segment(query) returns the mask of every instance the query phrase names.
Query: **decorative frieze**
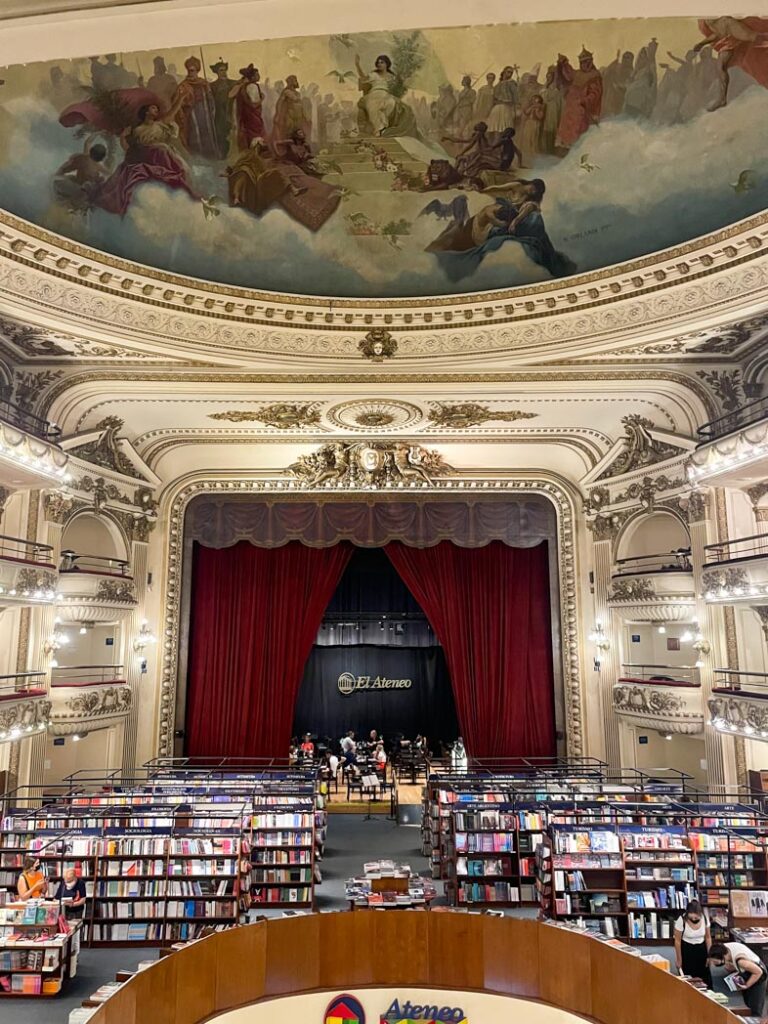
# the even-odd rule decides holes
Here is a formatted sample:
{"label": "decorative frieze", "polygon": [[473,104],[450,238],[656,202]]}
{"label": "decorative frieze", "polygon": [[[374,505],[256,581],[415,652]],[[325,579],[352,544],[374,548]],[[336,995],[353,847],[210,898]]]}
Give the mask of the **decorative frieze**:
{"label": "decorative frieze", "polygon": [[619,580],[614,583],[608,596],[609,601],[636,601],[656,598],[656,591],[650,580],[641,578],[633,578],[625,580]]}
{"label": "decorative frieze", "polygon": [[702,694],[700,686],[676,687],[664,687],[663,682],[654,682],[633,684],[621,681],[613,686],[613,704],[615,712],[625,718],[631,720],[631,724],[671,733],[690,734],[701,732],[703,728]]}
{"label": "decorative frieze", "polygon": [[372,442],[337,442],[325,445],[310,455],[302,456],[287,471],[305,488],[329,487],[342,488],[383,488],[415,483],[429,486],[434,478],[454,472],[438,452],[403,442],[376,441]]}

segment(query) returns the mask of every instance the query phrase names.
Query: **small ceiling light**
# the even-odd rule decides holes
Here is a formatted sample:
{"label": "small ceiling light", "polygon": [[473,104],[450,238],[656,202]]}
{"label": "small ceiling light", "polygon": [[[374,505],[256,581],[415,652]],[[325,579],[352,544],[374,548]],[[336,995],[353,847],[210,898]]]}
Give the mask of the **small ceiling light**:
{"label": "small ceiling light", "polygon": [[666,627],[663,625],[659,625],[657,631],[660,634],[666,634]]}

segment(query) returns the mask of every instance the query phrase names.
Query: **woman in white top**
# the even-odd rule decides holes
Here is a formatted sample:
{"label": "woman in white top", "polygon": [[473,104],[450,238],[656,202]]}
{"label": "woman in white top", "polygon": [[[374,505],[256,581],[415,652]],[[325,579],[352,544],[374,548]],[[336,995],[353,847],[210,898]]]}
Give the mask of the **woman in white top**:
{"label": "woman in white top", "polygon": [[758,955],[742,943],[734,942],[711,945],[710,952],[711,963],[725,966],[727,970],[739,972],[738,988],[752,1016],[763,1017],[768,969]]}
{"label": "woman in white top", "polygon": [[687,905],[685,912],[676,920],[674,928],[674,938],[677,968],[680,973],[687,976],[699,978],[711,988],[711,979],[708,963],[708,957],[711,944],[710,924],[698,900],[692,900]]}

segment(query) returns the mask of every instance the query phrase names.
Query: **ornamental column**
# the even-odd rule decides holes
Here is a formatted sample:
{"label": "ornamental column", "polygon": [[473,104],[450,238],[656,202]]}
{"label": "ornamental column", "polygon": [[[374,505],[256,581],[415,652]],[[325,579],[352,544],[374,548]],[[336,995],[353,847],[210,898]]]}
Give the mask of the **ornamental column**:
{"label": "ornamental column", "polygon": [[147,588],[148,554],[148,539],[153,523],[145,519],[135,521],[131,558],[131,569],[134,582],[136,605],[127,620],[123,641],[123,663],[125,667],[125,680],[131,692],[130,710],[123,727],[122,771],[125,777],[134,777],[136,768],[138,724],[142,682],[146,680],[147,652],[134,650],[134,642],[139,638],[145,618],[145,607]]}
{"label": "ornamental column", "polygon": [[[621,768],[620,723],[613,707],[613,688],[618,678],[618,647],[609,600],[612,583],[613,555],[613,544],[619,528],[609,517],[599,515],[589,524],[593,534],[593,596],[595,627],[602,626],[608,647],[600,651],[596,646],[590,652],[594,659],[594,676],[601,709],[605,754],[605,759],[612,768]],[[589,645],[591,641],[585,638],[585,644]]]}

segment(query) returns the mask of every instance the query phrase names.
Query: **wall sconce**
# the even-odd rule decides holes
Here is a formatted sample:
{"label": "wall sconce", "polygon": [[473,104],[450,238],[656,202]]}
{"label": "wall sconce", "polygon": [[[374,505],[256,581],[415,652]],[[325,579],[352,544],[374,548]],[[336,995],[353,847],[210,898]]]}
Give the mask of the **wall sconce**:
{"label": "wall sconce", "polygon": [[133,642],[133,648],[136,653],[142,655],[148,645],[156,642],[156,638],[149,628],[147,620],[142,621],[141,629]]}
{"label": "wall sconce", "polygon": [[697,654],[697,659],[695,663],[695,668],[702,668],[704,665],[703,657],[709,654],[711,650],[711,644],[704,637],[700,629],[696,620],[693,623],[694,630],[686,630],[680,637],[681,642],[690,643]]}
{"label": "wall sconce", "polygon": [[[54,621],[54,630],[45,642],[43,647],[44,652],[47,656],[54,655],[64,646],[70,642],[70,636],[57,628],[61,620],[57,618]],[[55,657],[51,657],[50,668],[58,668],[58,663]]]}
{"label": "wall sconce", "polygon": [[596,653],[594,657],[594,662],[595,672],[600,670],[603,655],[610,647],[610,642],[605,633],[601,620],[596,620],[595,625],[588,637],[589,641],[596,647]]}

